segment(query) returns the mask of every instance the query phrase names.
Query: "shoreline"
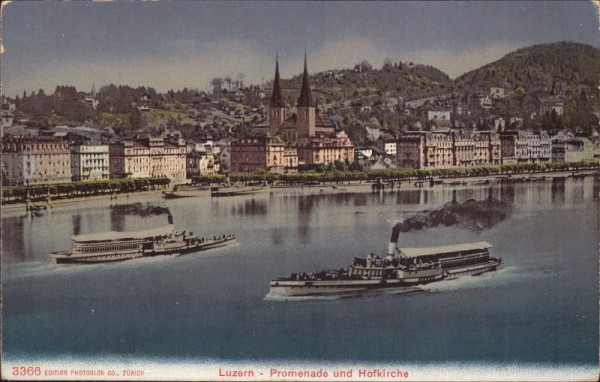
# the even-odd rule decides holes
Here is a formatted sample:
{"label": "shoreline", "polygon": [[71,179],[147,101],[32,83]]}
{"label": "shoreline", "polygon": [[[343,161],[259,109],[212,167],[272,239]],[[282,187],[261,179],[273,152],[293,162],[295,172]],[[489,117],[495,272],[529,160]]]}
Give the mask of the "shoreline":
{"label": "shoreline", "polygon": [[[500,184],[499,179],[510,179],[510,183],[523,183],[535,181],[546,181],[556,178],[566,178],[576,176],[592,176],[600,174],[599,170],[582,170],[578,171],[562,171],[526,174],[498,175],[468,176],[448,178],[435,177],[425,180],[414,179],[410,180],[382,180],[380,184],[385,186],[378,190],[372,188],[378,182],[370,181],[350,181],[330,182],[314,185],[285,185],[265,186],[264,190],[254,193],[235,196],[246,196],[269,193],[298,192],[305,194],[335,194],[347,192],[370,192],[377,191],[384,192],[404,190],[412,190],[427,189],[442,186],[467,186]],[[152,190],[125,194],[101,195],[52,200],[49,206],[45,201],[32,202],[32,205],[44,207],[48,210],[63,209],[70,207],[77,207],[87,203],[99,202],[99,206],[114,204],[128,204],[141,197],[156,195],[163,195],[163,190]],[[0,208],[2,216],[12,216],[26,214],[26,203],[15,203],[13,204],[3,204]],[[220,187],[220,189],[226,189],[236,190],[238,187]],[[212,197],[208,194],[188,197]],[[433,179],[433,185],[429,182]]]}

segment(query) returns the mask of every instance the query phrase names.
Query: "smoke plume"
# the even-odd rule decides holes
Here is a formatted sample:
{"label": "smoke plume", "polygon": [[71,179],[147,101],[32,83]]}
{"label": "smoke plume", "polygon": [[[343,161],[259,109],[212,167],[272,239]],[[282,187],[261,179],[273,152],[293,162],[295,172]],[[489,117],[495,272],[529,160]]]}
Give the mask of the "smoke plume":
{"label": "smoke plume", "polygon": [[111,209],[116,212],[121,214],[138,216],[142,217],[157,216],[165,214],[169,216],[171,215],[170,211],[168,207],[164,207],[156,206],[150,203],[133,203],[131,204],[117,205],[111,206]]}
{"label": "smoke plume", "polygon": [[485,200],[479,201],[470,199],[462,203],[454,201],[449,202],[438,209],[430,211],[424,211],[416,214],[395,225],[392,231],[391,242],[397,242],[400,232],[407,232],[440,225],[449,226],[456,226],[474,231],[479,232],[492,227],[509,216],[512,211],[512,204],[491,197]]}

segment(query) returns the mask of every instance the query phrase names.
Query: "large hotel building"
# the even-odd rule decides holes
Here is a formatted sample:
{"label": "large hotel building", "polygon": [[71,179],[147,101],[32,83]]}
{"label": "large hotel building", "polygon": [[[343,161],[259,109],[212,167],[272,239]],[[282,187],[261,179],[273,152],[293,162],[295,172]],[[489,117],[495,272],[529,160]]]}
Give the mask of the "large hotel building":
{"label": "large hotel building", "polygon": [[51,137],[24,137],[17,136],[13,137],[2,137],[2,185],[28,185],[46,183],[71,182],[71,154],[68,144],[57,138]]}
{"label": "large hotel building", "polygon": [[552,160],[552,143],[548,134],[544,131],[536,133],[525,131],[510,131],[499,133],[488,131],[443,130],[439,131],[426,132],[422,131],[405,133],[400,136],[397,143],[397,167],[422,168],[435,168],[486,165],[491,165],[546,162]]}
{"label": "large hotel building", "polygon": [[174,141],[166,141],[162,136],[158,137],[154,137],[147,135],[143,135],[114,144],[110,145],[110,170],[111,178],[143,178],[147,177],[160,178],[169,178],[174,181],[184,181],[186,178],[186,149],[185,142],[181,139]]}
{"label": "large hotel building", "polygon": [[430,132],[411,132],[403,134],[399,137],[397,147],[397,167],[420,168],[438,168],[481,165],[501,165],[500,137],[496,132],[482,131],[478,132],[474,131],[446,130]]}

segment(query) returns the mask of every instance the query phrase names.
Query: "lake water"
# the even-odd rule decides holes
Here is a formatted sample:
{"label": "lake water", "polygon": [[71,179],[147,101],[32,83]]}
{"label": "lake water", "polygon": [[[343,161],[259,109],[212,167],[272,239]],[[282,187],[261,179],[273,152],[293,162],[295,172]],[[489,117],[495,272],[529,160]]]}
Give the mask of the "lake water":
{"label": "lake water", "polygon": [[[336,362],[436,362],[533,363],[547,365],[598,366],[598,178],[588,177],[502,186],[438,187],[377,193],[314,193],[287,191],[226,198],[194,198],[163,200],[159,196],[131,197],[54,209],[38,217],[8,216],[2,217],[3,357],[9,359],[27,358],[116,356],[121,357],[202,360],[322,360]],[[484,199],[490,195],[513,204],[511,216],[489,229],[479,232],[453,227],[437,227],[400,234],[399,247],[429,246],[486,240],[493,244],[492,254],[505,262],[496,272],[430,284],[407,293],[403,290],[333,299],[310,299],[303,301],[279,301],[266,298],[270,279],[296,272],[346,267],[355,256],[385,252],[393,223],[420,211],[436,208],[451,200]],[[70,249],[72,234],[159,227],[167,223],[166,215],[150,210],[154,206],[170,208],[177,228],[208,236],[236,233],[239,245],[180,257],[158,257],[111,264],[87,265],[50,265],[48,252]]]}

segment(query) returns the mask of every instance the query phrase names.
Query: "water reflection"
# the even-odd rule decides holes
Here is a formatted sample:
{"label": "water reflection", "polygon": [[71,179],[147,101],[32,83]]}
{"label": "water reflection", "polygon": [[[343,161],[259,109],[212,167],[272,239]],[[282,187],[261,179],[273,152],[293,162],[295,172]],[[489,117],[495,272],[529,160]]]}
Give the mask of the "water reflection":
{"label": "water reflection", "polygon": [[73,230],[72,228],[73,235],[80,235],[81,231],[81,214],[75,214],[73,215],[72,216],[72,220]]}
{"label": "water reflection", "polygon": [[257,200],[253,198],[250,200],[246,200],[242,203],[232,206],[231,211],[233,215],[267,215],[268,211],[267,202],[263,200]]}
{"label": "water reflection", "polygon": [[28,240],[31,232],[26,232],[25,224],[30,225],[31,221],[27,222],[25,216],[20,216],[18,217],[7,217],[2,219],[2,255],[3,260],[6,260],[8,254],[15,254],[15,259],[22,261],[26,260],[26,258],[29,252],[26,248],[26,237]]}
{"label": "water reflection", "polygon": [[566,179],[564,176],[560,178],[552,178],[551,195],[552,203],[554,204],[563,205],[565,202],[565,193],[564,195]]}
{"label": "water reflection", "polygon": [[272,230],[271,235],[271,241],[274,246],[281,246],[286,243],[285,242],[286,234],[286,230],[283,228],[276,228]]}
{"label": "water reflection", "polygon": [[[275,192],[266,197],[218,199],[200,198],[179,199],[167,203],[175,213],[177,225],[182,229],[193,227],[218,234],[223,231],[239,233],[248,230],[263,232],[267,245],[282,246],[292,244],[306,244],[319,237],[321,232],[329,232],[333,225],[346,227],[343,234],[348,240],[357,241],[356,235],[362,232],[365,225],[373,225],[411,215],[419,211],[436,209],[450,201],[463,202],[468,199],[483,200],[494,198],[520,209],[537,209],[548,206],[575,207],[588,202],[597,200],[600,187],[599,177],[579,178],[554,178],[550,181],[476,186],[438,186],[419,189],[398,189],[379,192],[344,192],[307,194],[291,192]],[[70,249],[72,235],[109,231],[123,231],[150,228],[166,224],[169,209],[164,206],[165,201],[156,197],[152,202],[112,205],[100,208],[86,202],[80,206],[50,210],[40,216],[32,216],[24,213],[19,216],[2,216],[2,248],[3,260],[11,262],[46,261],[50,251]],[[261,217],[259,225],[245,217]]]}
{"label": "water reflection", "polygon": [[356,194],[356,195],[353,200],[354,207],[355,206],[366,206],[367,204],[367,195],[363,193],[361,194]]}
{"label": "water reflection", "polygon": [[421,195],[422,191],[420,190],[410,190],[408,191],[398,191],[397,193],[396,200],[396,204],[421,204]]}
{"label": "water reflection", "polygon": [[298,237],[301,243],[304,244],[308,243],[310,239],[310,225],[311,215],[314,208],[317,203],[317,199],[318,195],[303,195],[298,198]]}

